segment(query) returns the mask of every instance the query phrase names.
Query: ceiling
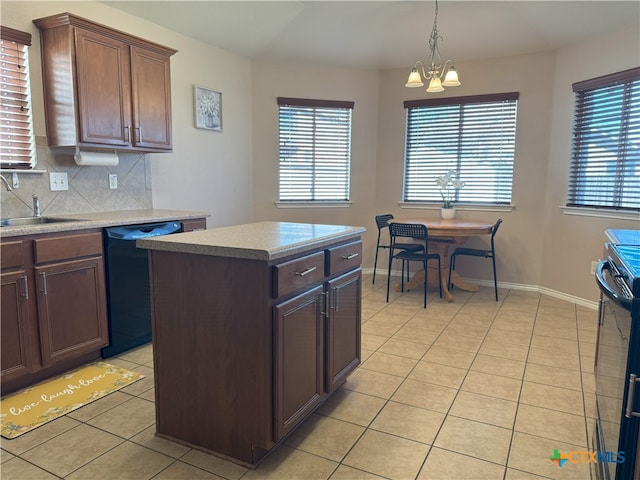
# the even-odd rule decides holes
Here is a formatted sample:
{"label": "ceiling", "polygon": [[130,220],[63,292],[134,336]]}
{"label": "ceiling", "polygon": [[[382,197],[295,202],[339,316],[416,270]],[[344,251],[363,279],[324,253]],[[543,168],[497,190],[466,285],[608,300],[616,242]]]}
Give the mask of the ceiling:
{"label": "ceiling", "polygon": [[[435,2],[429,1],[191,1],[119,0],[103,3],[219,48],[250,58],[371,69],[386,69],[412,66],[416,60],[426,61],[428,39],[433,25]],[[640,1],[480,1],[440,0],[439,5],[438,28],[443,40],[439,45],[442,56],[459,62],[553,50],[596,36],[639,25],[640,19]]]}

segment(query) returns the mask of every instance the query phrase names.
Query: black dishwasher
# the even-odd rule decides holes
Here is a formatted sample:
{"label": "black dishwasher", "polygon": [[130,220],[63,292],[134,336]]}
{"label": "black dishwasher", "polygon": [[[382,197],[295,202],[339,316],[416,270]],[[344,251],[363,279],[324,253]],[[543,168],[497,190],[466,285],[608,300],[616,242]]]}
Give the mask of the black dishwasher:
{"label": "black dishwasher", "polygon": [[145,224],[108,228],[104,229],[105,262],[106,272],[109,332],[109,346],[102,349],[102,358],[108,358],[151,341],[151,322],[150,289],[147,250],[135,247],[137,239],[180,233],[182,226],[180,222],[166,222],[164,223]]}

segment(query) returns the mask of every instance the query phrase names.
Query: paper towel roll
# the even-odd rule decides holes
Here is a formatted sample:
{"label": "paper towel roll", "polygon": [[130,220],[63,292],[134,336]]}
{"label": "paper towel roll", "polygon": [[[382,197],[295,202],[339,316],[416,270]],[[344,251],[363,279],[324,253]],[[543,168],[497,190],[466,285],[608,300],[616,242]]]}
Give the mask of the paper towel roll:
{"label": "paper towel roll", "polygon": [[107,152],[85,151],[76,150],[74,157],[75,162],[79,165],[84,166],[117,166],[119,163],[119,158],[117,152]]}

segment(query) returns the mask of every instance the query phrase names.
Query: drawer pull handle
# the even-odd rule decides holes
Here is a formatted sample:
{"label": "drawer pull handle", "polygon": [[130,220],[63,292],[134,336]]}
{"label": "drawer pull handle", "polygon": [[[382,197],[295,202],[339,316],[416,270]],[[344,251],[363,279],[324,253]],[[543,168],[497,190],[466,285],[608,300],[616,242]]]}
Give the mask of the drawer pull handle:
{"label": "drawer pull handle", "polygon": [[21,277],[23,281],[24,289],[23,297],[27,300],[29,299],[28,286],[27,276],[26,275],[22,277]]}
{"label": "drawer pull handle", "polygon": [[640,413],[635,412],[633,411],[634,395],[635,387],[637,382],[640,382],[640,379],[637,378],[635,374],[630,374],[629,379],[629,386],[627,398],[627,403],[625,411],[625,418],[639,417]]}
{"label": "drawer pull handle", "polygon": [[129,126],[125,126],[124,128],[125,138],[125,142],[128,143],[130,142],[130,131]]}
{"label": "drawer pull handle", "polygon": [[295,272],[295,275],[298,276],[303,277],[316,270],[317,268],[317,266],[312,266],[314,267],[307,267],[304,271],[300,272]]}
{"label": "drawer pull handle", "polygon": [[47,285],[46,274],[45,272],[41,272],[40,275],[41,275],[42,285],[42,290],[41,290],[43,294],[47,295]]}
{"label": "drawer pull handle", "polygon": [[359,256],[359,254],[357,253],[350,253],[352,254],[344,255],[341,258],[345,260],[350,260]]}

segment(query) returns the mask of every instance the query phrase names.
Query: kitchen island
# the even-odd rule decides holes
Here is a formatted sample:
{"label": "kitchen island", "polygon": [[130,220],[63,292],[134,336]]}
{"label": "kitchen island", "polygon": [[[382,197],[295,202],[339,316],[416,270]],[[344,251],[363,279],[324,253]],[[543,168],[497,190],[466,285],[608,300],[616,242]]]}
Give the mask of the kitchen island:
{"label": "kitchen island", "polygon": [[139,240],[137,246],[149,250],[151,281],[156,410],[156,434],[224,457],[245,465],[254,466],[341,385],[360,362],[361,285],[362,227],[275,222],[255,223]]}

